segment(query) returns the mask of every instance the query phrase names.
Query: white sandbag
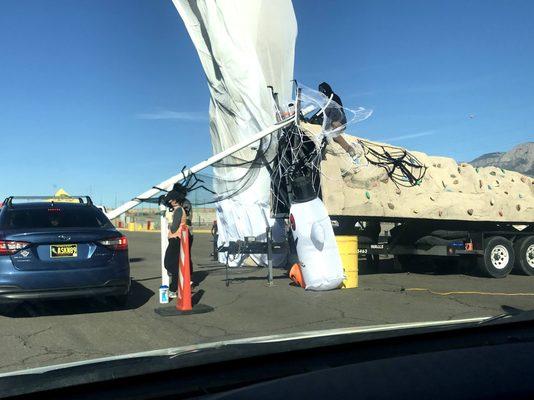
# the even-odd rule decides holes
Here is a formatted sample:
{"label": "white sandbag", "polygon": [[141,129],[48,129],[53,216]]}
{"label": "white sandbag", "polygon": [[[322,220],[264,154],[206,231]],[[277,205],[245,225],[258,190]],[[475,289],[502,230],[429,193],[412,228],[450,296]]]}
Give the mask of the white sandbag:
{"label": "white sandbag", "polygon": [[323,203],[319,198],[306,202],[292,204],[290,211],[290,220],[297,251],[302,267],[302,273],[306,289],[319,291],[335,289],[339,287],[344,279],[342,262],[338,250],[330,219]]}

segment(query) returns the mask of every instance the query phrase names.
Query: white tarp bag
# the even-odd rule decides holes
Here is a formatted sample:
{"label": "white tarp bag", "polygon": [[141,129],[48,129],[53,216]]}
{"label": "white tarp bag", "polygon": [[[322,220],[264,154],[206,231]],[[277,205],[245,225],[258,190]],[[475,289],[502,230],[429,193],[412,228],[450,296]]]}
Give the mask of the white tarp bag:
{"label": "white tarp bag", "polygon": [[291,226],[298,254],[306,290],[329,290],[339,288],[344,278],[343,267],[330,219],[323,203],[318,197],[310,201],[292,204],[290,211]]}
{"label": "white tarp bag", "polygon": [[[275,105],[268,86],[272,86],[278,94],[280,103],[285,104],[291,101],[295,43],[297,32],[297,26],[292,3],[287,0],[172,0],[180,15],[196,48],[206,75],[210,92],[210,129],[213,153],[218,153],[275,123]],[[224,204],[217,208],[218,217],[226,222],[219,227],[221,236],[225,241],[242,239],[246,236],[261,236],[266,230],[263,212],[269,215],[270,176],[266,168],[261,169],[253,184],[234,197],[225,200]],[[237,181],[247,171],[237,167],[214,167],[215,176],[223,178],[215,186],[216,193],[228,190],[223,181]],[[256,154],[254,149],[244,149],[237,154],[241,159],[252,160]],[[266,255],[256,255],[254,261],[266,265]],[[239,265],[241,260],[233,259],[230,265]],[[226,255],[221,254],[220,262],[225,262]],[[282,261],[274,259],[276,265]],[[270,219],[270,224],[274,225],[275,221]]]}

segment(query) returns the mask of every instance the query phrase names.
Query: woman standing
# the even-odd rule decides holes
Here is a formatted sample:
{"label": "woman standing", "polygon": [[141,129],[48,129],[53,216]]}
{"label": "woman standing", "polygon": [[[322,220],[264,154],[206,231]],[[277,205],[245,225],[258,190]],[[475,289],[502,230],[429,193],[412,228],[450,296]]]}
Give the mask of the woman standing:
{"label": "woman standing", "polygon": [[172,214],[168,228],[168,245],[165,253],[164,262],[164,266],[167,271],[169,278],[169,298],[175,298],[178,287],[179,264],[180,252],[180,239],[181,231],[180,227],[182,224],[186,225],[186,213],[182,206],[185,198],[181,193],[171,190],[165,197],[165,202],[170,206]]}

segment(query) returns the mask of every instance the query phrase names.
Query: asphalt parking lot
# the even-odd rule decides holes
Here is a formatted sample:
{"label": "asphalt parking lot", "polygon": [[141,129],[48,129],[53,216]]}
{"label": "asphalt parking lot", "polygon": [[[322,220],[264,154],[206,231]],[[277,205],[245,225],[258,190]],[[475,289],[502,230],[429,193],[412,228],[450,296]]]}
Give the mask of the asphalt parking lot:
{"label": "asphalt parking lot", "polygon": [[243,337],[331,328],[489,316],[501,313],[504,305],[526,310],[534,307],[534,277],[512,275],[500,280],[462,274],[457,271],[434,273],[398,273],[385,265],[379,272],[367,271],[362,265],[359,288],[326,292],[308,292],[291,285],[283,270],[275,270],[275,286],[269,287],[266,283],[266,269],[251,267],[231,270],[231,284],[226,288],[224,267],[210,260],[210,235],[196,234],[193,251],[195,266],[194,280],[199,283],[194,295],[195,301],[212,306],[215,311],[205,314],[171,317],[161,317],[153,311],[159,306],[157,293],[160,283],[159,234],[131,232],[127,234],[130,241],[130,258],[133,281],[131,296],[126,307],[116,310],[101,300],[83,300],[59,302],[26,302],[14,307],[2,308],[0,314],[1,355],[0,373],[34,367],[191,344]]}

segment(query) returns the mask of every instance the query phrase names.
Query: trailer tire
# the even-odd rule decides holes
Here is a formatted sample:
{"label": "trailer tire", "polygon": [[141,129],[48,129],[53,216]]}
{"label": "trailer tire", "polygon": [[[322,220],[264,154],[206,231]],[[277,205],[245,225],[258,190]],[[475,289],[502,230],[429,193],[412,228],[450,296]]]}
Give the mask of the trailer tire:
{"label": "trailer tire", "polygon": [[488,240],[485,247],[483,256],[478,257],[477,262],[479,268],[483,275],[494,278],[503,278],[507,276],[514,266],[514,249],[512,243],[504,237],[498,236],[494,236]]}
{"label": "trailer tire", "polygon": [[514,244],[515,258],[515,270],[525,275],[532,276],[534,275],[534,236],[527,236],[519,238]]}

